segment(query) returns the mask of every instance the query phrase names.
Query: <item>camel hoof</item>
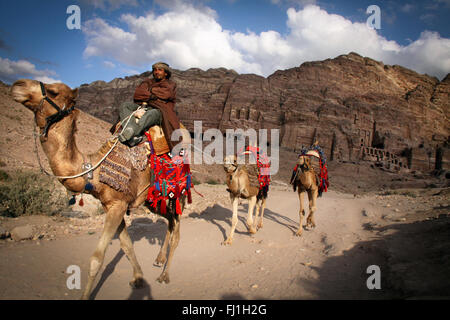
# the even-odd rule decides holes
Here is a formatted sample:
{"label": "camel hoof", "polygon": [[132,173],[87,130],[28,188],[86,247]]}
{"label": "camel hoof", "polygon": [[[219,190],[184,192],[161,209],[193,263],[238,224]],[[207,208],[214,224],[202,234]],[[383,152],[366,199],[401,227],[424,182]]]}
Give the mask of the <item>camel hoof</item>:
{"label": "camel hoof", "polygon": [[139,289],[143,287],[144,286],[144,282],[143,278],[138,278],[129,282],[130,287],[134,289]]}
{"label": "camel hoof", "polygon": [[261,223],[259,223],[257,227],[258,229],[262,229],[263,228],[263,224]]}
{"label": "camel hoof", "polygon": [[162,259],[158,258],[154,261],[153,265],[157,267],[161,267],[164,266],[165,262],[166,262],[165,259]]}
{"label": "camel hoof", "polygon": [[157,278],[157,280],[158,282],[163,283],[163,282],[167,284],[170,282],[169,276],[168,273],[164,272]]}
{"label": "camel hoof", "polygon": [[229,239],[229,238],[223,242],[222,241],[222,245],[232,245],[232,239]]}
{"label": "camel hoof", "polygon": [[249,233],[251,234],[255,234],[257,231],[252,227],[248,229]]}
{"label": "camel hoof", "polygon": [[302,236],[302,232],[301,231],[297,231],[299,232],[295,232],[297,233],[295,234],[297,237],[301,237]]}

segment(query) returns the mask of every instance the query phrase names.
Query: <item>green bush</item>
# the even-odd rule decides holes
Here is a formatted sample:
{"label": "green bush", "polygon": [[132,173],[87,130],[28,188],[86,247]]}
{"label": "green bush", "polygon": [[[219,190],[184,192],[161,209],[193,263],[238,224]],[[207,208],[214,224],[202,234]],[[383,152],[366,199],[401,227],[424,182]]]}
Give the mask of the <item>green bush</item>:
{"label": "green bush", "polygon": [[0,170],[0,181],[6,181],[10,179],[9,174],[2,170]]}
{"label": "green bush", "polygon": [[56,179],[33,172],[27,171],[16,171],[9,174],[9,179],[0,181],[0,215],[4,216],[15,217],[23,215],[33,215],[37,214],[52,215],[65,207],[67,202],[66,195],[55,188]]}

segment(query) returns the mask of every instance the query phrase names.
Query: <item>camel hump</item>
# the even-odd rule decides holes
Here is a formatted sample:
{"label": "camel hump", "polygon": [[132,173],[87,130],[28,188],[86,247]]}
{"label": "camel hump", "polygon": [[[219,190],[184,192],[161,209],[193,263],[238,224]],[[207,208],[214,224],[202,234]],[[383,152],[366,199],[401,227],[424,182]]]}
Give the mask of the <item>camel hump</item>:
{"label": "camel hump", "polygon": [[259,190],[259,179],[258,181],[259,174],[259,170],[257,165],[255,164],[245,164],[243,167],[246,172],[247,172],[250,186],[253,187],[257,187]]}

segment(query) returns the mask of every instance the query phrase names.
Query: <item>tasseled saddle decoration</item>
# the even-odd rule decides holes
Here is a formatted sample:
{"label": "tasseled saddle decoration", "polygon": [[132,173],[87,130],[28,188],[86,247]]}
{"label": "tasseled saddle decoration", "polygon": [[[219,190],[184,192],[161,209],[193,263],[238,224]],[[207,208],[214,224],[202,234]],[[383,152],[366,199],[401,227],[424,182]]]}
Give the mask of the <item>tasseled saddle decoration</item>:
{"label": "tasseled saddle decoration", "polygon": [[175,213],[181,215],[182,213],[180,201],[180,196],[187,195],[188,203],[192,203],[191,188],[193,186],[191,176],[190,165],[184,163],[185,155],[182,150],[179,155],[172,156],[169,152],[158,156],[154,151],[150,134],[146,133],[150,147],[150,152],[149,161],[152,172],[154,176],[153,182],[148,191],[147,200],[149,205],[156,211],[159,205],[161,214],[167,213],[167,201],[173,201],[175,204]]}

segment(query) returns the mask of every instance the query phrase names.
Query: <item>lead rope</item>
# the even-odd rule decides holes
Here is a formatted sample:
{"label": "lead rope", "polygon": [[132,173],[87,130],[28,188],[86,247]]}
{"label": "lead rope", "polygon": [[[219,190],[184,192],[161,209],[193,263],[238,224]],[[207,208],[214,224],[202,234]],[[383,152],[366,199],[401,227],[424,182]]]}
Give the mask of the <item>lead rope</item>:
{"label": "lead rope", "polygon": [[[42,172],[49,176],[56,177],[54,178],[61,179],[70,179],[77,178],[83,176],[88,173],[95,170],[107,157],[113,150],[116,146],[119,141],[116,136],[111,137],[108,141],[114,141],[112,140],[117,139],[114,143],[112,147],[110,149],[104,156],[96,165],[89,169],[76,175],[70,176],[58,176],[49,173],[44,169],[40,160],[37,144],[37,138],[43,135],[41,134],[37,135],[36,132],[37,126],[35,121],[35,128],[34,132],[35,140],[35,149],[41,171]],[[136,112],[141,108],[140,106],[137,110],[132,113],[126,118],[123,120],[127,120],[121,132],[122,133],[124,129],[125,129],[135,112]],[[114,133],[115,135],[118,131],[118,128]]]}

